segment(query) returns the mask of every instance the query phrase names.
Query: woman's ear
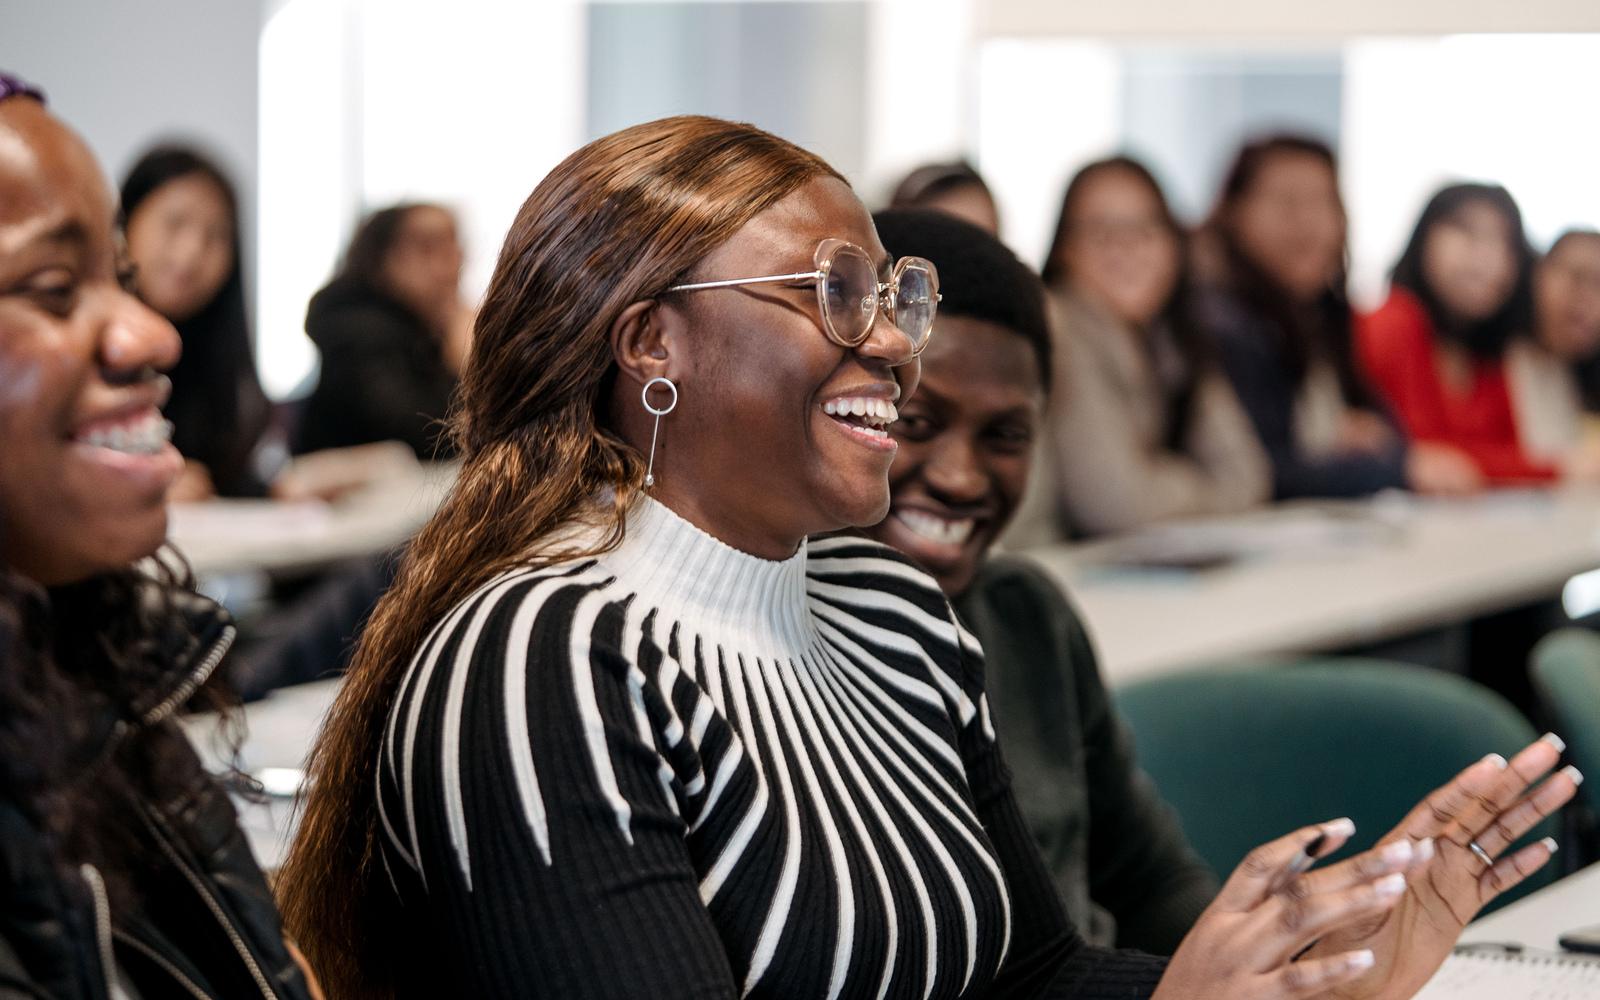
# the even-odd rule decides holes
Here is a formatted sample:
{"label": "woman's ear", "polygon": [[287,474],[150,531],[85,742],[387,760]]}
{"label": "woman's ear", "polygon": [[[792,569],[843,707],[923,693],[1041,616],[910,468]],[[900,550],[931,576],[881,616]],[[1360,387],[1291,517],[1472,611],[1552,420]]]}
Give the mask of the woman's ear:
{"label": "woman's ear", "polygon": [[672,347],[677,338],[675,328],[679,321],[675,311],[662,308],[656,300],[644,300],[628,305],[612,324],[609,334],[614,360],[621,372],[641,385],[656,377],[672,377],[682,364],[673,365]]}

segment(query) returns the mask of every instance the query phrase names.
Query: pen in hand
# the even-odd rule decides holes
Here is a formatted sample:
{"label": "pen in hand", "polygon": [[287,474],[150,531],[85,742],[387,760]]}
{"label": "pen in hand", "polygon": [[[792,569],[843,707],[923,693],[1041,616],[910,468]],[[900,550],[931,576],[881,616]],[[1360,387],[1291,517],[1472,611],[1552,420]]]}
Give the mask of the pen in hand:
{"label": "pen in hand", "polygon": [[1328,848],[1330,839],[1338,841],[1333,846],[1334,851],[1356,832],[1353,822],[1346,817],[1323,825],[1315,836],[1311,839],[1295,854],[1272,884],[1270,891],[1275,894],[1282,891],[1297,878],[1314,866]]}

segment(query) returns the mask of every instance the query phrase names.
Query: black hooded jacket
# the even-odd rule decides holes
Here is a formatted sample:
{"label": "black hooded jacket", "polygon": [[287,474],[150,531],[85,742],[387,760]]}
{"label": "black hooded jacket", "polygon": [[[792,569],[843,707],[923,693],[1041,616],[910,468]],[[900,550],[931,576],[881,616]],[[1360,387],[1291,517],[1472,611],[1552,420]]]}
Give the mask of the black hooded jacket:
{"label": "black hooded jacket", "polygon": [[456,381],[444,363],[440,341],[412,310],[387,295],[347,278],[339,278],[313,296],[307,311],[306,332],[322,354],[319,381],[300,414],[294,449],[296,453],[394,440],[407,443],[421,460],[449,458],[448,441],[441,434]]}
{"label": "black hooded jacket", "polygon": [[[146,864],[129,876],[130,892],[116,904],[99,871],[87,864],[67,872],[55,860],[43,835],[12,802],[0,800],[0,1000],[43,997],[59,1000],[262,997],[277,1000],[310,1000],[308,985],[285,944],[278,912],[224,789],[196,764],[193,778],[159,802],[140,798],[130,808],[126,826]],[[213,672],[236,634],[227,613],[205,598],[186,592],[165,594],[181,612],[157,638],[167,672],[141,699],[96,721],[87,754],[116,767],[119,751],[139,732],[176,725],[172,716]]]}

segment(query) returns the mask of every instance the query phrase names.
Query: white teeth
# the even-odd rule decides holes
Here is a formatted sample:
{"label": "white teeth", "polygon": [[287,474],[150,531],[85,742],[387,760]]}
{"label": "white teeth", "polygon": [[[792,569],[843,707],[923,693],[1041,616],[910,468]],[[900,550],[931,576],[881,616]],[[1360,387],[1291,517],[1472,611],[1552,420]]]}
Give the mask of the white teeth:
{"label": "white teeth", "polygon": [[171,439],[172,424],[153,412],[124,425],[97,428],[79,436],[80,441],[88,445],[128,454],[155,454]]}
{"label": "white teeth", "polygon": [[898,412],[893,403],[882,399],[862,397],[827,400],[823,405],[824,413],[831,416],[861,418],[861,422],[870,430],[881,430],[898,419]]}
{"label": "white teeth", "polygon": [[936,543],[950,545],[962,545],[969,539],[976,524],[975,519],[969,518],[950,520],[920,511],[907,509],[895,511],[895,517],[914,534]]}

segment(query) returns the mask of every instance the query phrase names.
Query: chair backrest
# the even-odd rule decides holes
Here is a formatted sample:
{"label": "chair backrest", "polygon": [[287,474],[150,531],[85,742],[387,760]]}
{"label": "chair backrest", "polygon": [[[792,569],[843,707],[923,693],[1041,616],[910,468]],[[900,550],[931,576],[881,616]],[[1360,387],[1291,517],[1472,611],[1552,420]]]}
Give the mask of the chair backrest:
{"label": "chair backrest", "polygon": [[[1531,655],[1530,670],[1535,688],[1558,733],[1567,743],[1569,757],[1583,774],[1600,776],[1600,635],[1586,629],[1568,628],[1551,633],[1536,645]],[[1586,784],[1578,792],[1592,804],[1600,802],[1593,787]]]}
{"label": "chair backrest", "polygon": [[[1220,876],[1225,878],[1252,847],[1306,824],[1347,815],[1354,820],[1358,833],[1344,854],[1370,847],[1426,795],[1488,752],[1509,755],[1538,737],[1529,722],[1501,696],[1462,678],[1433,670],[1373,660],[1323,659],[1290,664],[1196,672],[1136,683],[1116,692],[1116,703],[1136,736],[1140,763],[1178,813],[1191,843]],[[1556,874],[1549,864],[1498,905],[1548,883]],[[1555,836],[1557,823],[1547,819],[1530,837]]]}

